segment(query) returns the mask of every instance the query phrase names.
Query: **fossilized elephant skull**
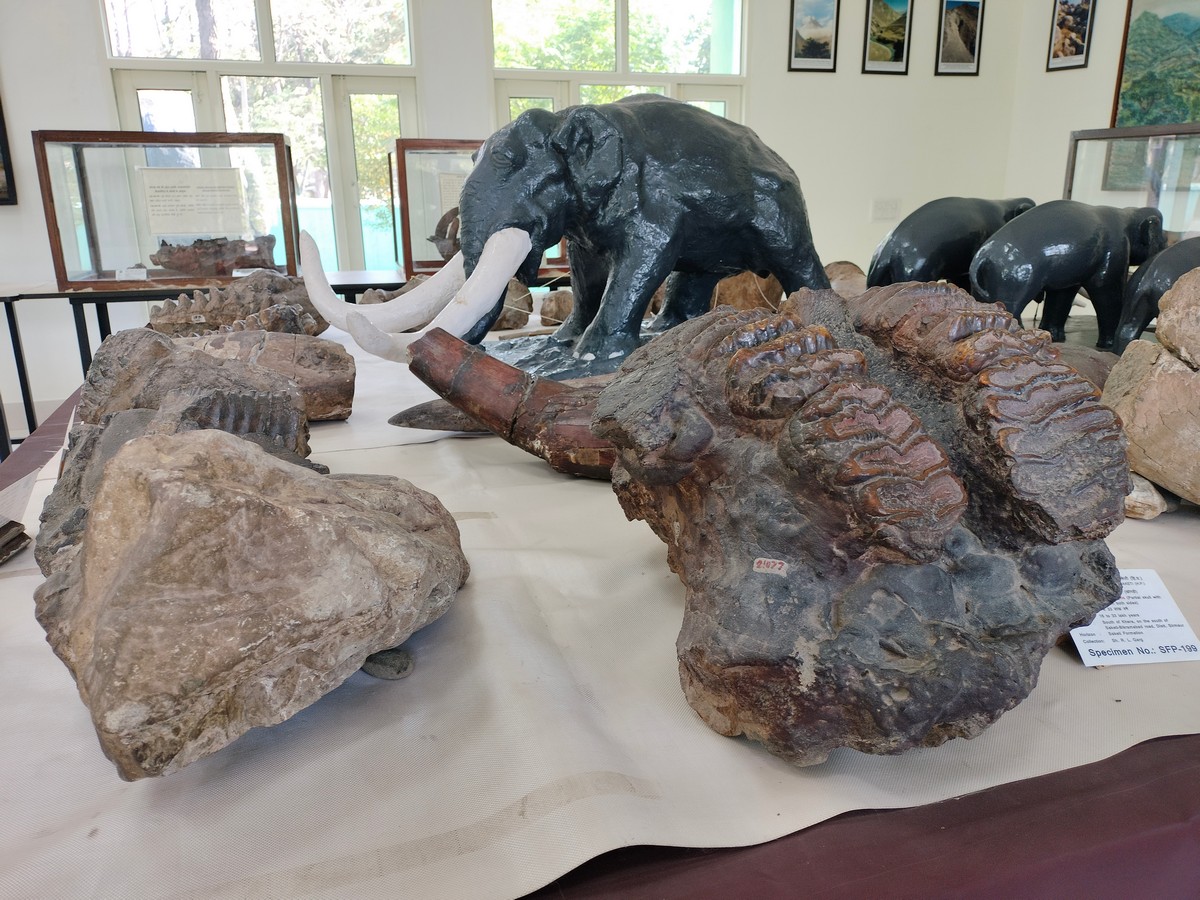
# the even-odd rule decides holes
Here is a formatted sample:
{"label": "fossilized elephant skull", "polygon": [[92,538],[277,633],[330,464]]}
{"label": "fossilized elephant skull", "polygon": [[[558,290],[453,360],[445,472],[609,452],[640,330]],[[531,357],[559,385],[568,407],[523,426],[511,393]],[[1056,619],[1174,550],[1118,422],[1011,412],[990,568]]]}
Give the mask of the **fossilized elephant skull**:
{"label": "fossilized elephant skull", "polygon": [[632,355],[598,399],[593,430],[617,446],[613,485],[629,518],[644,518],[668,546],[669,565],[687,585],[686,613],[677,645],[681,680],[689,702],[715,731],[760,740],[772,752],[801,765],[821,762],[837,747],[887,754],[977,734],[1034,688],[1043,656],[1070,627],[1088,620],[1119,595],[1118,571],[1102,539],[1120,520],[1129,475],[1119,420],[1101,403],[1094,387],[1061,361],[1044,333],[1025,331],[998,306],[983,306],[950,286],[909,284],[871,290],[849,307],[833,292],[798,292],[779,312],[718,310],[678,326]]}

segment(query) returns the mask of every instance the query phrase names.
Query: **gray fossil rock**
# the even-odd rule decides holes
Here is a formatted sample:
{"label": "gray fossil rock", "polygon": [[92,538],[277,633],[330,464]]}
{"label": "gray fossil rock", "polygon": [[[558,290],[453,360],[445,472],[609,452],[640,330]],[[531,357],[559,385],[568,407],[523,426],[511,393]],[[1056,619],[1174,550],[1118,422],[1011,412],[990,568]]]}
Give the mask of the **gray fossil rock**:
{"label": "gray fossil rock", "polygon": [[264,270],[260,270],[232,282],[224,288],[211,288],[206,292],[194,291],[191,296],[183,292],[176,300],[167,300],[160,306],[151,306],[149,328],[171,336],[192,336],[228,329],[239,330],[258,328],[318,335],[329,326],[310,301],[302,279]]}
{"label": "gray fossil rock", "polygon": [[721,309],[678,325],[629,357],[596,402],[593,430],[616,446],[612,484],[629,518],[643,518],[668,546],[667,561],[688,589],[677,649],[683,693],[702,718],[722,735],[744,734],[798,765],[821,763],[836,747],[886,754],[976,735],[1033,690],[1044,656],[1070,627],[1088,621],[1120,594],[1116,566],[1102,539],[1122,518],[1129,473],[1119,423],[1092,385],[1061,361],[1047,334],[1022,330],[1010,315],[949,286],[900,284],[871,290],[850,305],[833,291],[794,293],[778,313]]}
{"label": "gray fossil rock", "polygon": [[225,746],[250,728],[279,723],[345,681],[373,653],[399,645],[417,629],[443,614],[469,573],[453,519],[436,498],[397,478],[363,475],[322,476],[275,459],[248,441],[215,430],[148,436],[124,444],[104,469],[78,553],[36,592],[36,614],[52,647],[72,672],[103,748],[125,780],[170,773]]}
{"label": "gray fossil rock", "polygon": [[293,392],[259,392],[251,390],[205,389],[198,384],[192,392],[167,395],[159,409],[131,409],[106,414],[98,424],[79,422],[71,429],[60,476],[42,508],[34,553],[36,561],[45,576],[69,562],[82,535],[90,506],[106,464],[126,442],[147,434],[170,434],[203,429],[218,429],[246,439],[283,460],[327,471],[325,467],[306,463],[308,430],[304,412]]}
{"label": "gray fossil rock", "polygon": [[354,359],[341,344],[309,335],[247,330],[176,339],[182,343],[220,359],[239,360],[282,374],[296,383],[304,400],[306,415],[310,421],[341,420],[349,417],[352,411],[356,370]]}
{"label": "gray fossil rock", "polygon": [[95,425],[108,413],[131,409],[157,409],[170,394],[194,392],[197,388],[294,394],[296,406],[304,408],[299,389],[288,376],[236,359],[221,359],[145,328],[114,333],[99,346],[85,378],[78,409],[79,420]]}

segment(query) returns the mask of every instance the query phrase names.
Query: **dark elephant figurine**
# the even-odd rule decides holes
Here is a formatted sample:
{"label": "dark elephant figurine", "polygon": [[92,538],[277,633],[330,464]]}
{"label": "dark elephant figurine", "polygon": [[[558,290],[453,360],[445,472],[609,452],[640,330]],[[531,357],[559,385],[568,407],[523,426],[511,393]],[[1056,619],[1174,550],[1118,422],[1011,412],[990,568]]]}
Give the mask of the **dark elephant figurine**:
{"label": "dark elephant figurine", "polygon": [[[566,236],[575,308],[555,335],[580,359],[614,359],[637,348],[642,318],[654,292],[671,275],[656,326],[669,327],[708,310],[714,286],[723,277],[746,270],[774,274],[788,293],[803,287],[830,287],[814,247],[804,200],[795,172],[751,130],[682,102],[653,95],[638,95],[607,104],[577,106],[556,112],[532,108],[486,140],[460,194],[460,238],[466,275],[472,274],[488,237],[512,226],[528,233],[533,247],[515,274],[528,283],[536,274],[543,251]],[[479,341],[500,312],[502,297],[465,337],[469,341]]]}
{"label": "dark elephant figurine", "polygon": [[868,270],[867,286],[874,287],[909,281],[934,282],[943,279],[967,290],[969,286],[969,270],[972,259],[982,244],[1004,224],[1035,206],[1034,201],[1028,198],[997,200],[961,197],[944,197],[926,203],[909,214],[888,234],[875,250]]}
{"label": "dark elephant figurine", "polygon": [[1113,346],[1129,266],[1144,262],[1165,247],[1161,213],[1156,208],[1120,208],[1094,205],[1072,200],[1054,200],[1033,208],[1000,228],[979,250],[970,267],[971,292],[978,301],[1003,303],[1008,311],[1018,317],[1027,304],[1044,296],[1045,304],[1041,326],[1057,342],[1065,339],[1065,325],[1073,299],[1080,289],[1085,289],[1096,310],[1098,333],[1097,347],[1107,349]]}
{"label": "dark elephant figurine", "polygon": [[1200,236],[1180,241],[1164,250],[1138,268],[1130,278],[1127,284],[1113,348],[1114,352],[1120,355],[1132,340],[1137,339],[1158,313],[1160,297],[1183,275],[1200,266]]}

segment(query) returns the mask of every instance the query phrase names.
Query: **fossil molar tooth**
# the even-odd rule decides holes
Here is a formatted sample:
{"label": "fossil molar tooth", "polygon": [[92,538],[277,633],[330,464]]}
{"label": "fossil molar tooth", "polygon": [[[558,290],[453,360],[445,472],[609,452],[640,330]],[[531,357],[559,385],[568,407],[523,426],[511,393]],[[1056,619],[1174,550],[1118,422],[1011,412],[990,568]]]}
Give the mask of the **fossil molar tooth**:
{"label": "fossil molar tooth", "polygon": [[731,411],[752,418],[781,418],[840,375],[855,372],[865,372],[865,358],[857,350],[838,350],[828,330],[821,326],[808,326],[757,345],[736,350],[729,361],[726,395]]}
{"label": "fossil molar tooth", "polygon": [[[667,561],[688,587],[684,619],[677,645],[681,682],[689,704],[721,734],[745,734],[798,765],[821,762],[837,747],[886,754],[975,735],[1024,698],[1035,685],[1042,658],[1070,627],[1086,621],[1120,594],[1116,566],[1101,538],[1119,521],[1127,468],[1119,424],[1078,374],[1045,351],[1044,342],[953,287],[906,285],[869,293],[850,310],[834,292],[796,292],[783,307],[781,321],[826,328],[837,346],[807,356],[771,346],[767,328],[717,312],[685,322],[631,355],[597,399],[593,430],[616,447],[612,484],[629,518],[643,518],[667,545]],[[738,378],[768,371],[776,397],[790,378],[801,382],[824,363],[821,382],[802,386],[777,417],[747,416]],[[729,367],[744,345],[763,346],[767,364]],[[855,365],[827,364],[836,353],[859,354]]]}

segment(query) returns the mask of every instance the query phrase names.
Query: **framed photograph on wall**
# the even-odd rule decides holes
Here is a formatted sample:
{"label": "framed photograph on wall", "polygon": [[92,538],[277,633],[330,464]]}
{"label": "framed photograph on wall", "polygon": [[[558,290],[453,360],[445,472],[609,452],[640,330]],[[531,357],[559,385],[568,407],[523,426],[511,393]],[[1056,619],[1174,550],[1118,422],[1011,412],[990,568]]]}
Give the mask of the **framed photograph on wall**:
{"label": "framed photograph on wall", "polygon": [[11,158],[2,109],[0,109],[0,205],[12,205],[16,203],[16,191],[12,168]]}
{"label": "framed photograph on wall", "polygon": [[1046,71],[1086,67],[1090,50],[1091,34],[1096,0],[1052,0],[1052,20]]}
{"label": "framed photograph on wall", "polygon": [[789,71],[835,71],[837,36],[840,0],[792,0],[792,14],[790,34],[790,52]]}
{"label": "framed photograph on wall", "polygon": [[911,14],[912,0],[866,0],[866,27],[862,73],[907,75],[909,52],[909,26]]}
{"label": "framed photograph on wall", "polygon": [[938,22],[937,60],[934,75],[978,75],[984,8],[984,0],[941,0]]}
{"label": "framed photograph on wall", "polygon": [[1150,126],[1200,122],[1200,47],[1196,43],[1196,33],[1200,26],[1200,0],[1129,0],[1121,60],[1113,106],[1112,125],[1116,127]]}

